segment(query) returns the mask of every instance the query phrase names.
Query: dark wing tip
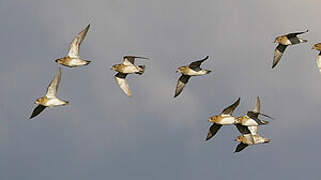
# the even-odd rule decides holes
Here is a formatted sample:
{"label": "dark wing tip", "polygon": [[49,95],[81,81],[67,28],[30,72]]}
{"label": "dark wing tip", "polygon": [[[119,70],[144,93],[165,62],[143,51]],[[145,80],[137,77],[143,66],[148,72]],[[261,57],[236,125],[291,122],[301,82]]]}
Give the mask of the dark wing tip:
{"label": "dark wing tip", "polygon": [[249,145],[242,143],[238,144],[238,145],[235,150],[234,153],[240,152],[241,151],[247,147]]}
{"label": "dark wing tip", "polygon": [[276,119],[268,115],[261,113],[258,114],[268,118],[272,120],[274,120]]}
{"label": "dark wing tip", "polygon": [[181,94],[183,90],[179,90],[179,92],[176,88],[175,92],[174,97],[175,98]]}
{"label": "dark wing tip", "polygon": [[241,103],[240,102],[240,96],[237,101],[237,104]]}
{"label": "dark wing tip", "polygon": [[143,59],[150,60],[150,58],[144,57],[136,56],[133,58]]}
{"label": "dark wing tip", "polygon": [[206,135],[205,141],[207,141],[213,137],[214,135],[210,133],[212,132],[208,132],[207,137]]}
{"label": "dark wing tip", "polygon": [[46,107],[46,106],[39,105],[33,110],[32,114],[29,119],[31,119],[35,117],[41,113]]}
{"label": "dark wing tip", "polygon": [[222,125],[217,124],[213,123],[209,129],[206,139],[206,141],[212,138],[216,135],[218,131],[222,126]]}
{"label": "dark wing tip", "polygon": [[226,108],[222,111],[222,114],[232,114],[237,107],[239,106],[240,102],[240,97],[236,100],[238,101],[236,101],[231,105]]}
{"label": "dark wing tip", "polygon": [[233,112],[235,108],[241,103],[240,102],[240,96],[235,103],[235,105],[234,103],[235,107],[233,110]]}
{"label": "dark wing tip", "polygon": [[150,58],[139,56],[125,55],[127,56],[123,56],[124,60],[126,58],[132,58],[137,59],[135,58],[140,59],[145,59],[150,60]]}

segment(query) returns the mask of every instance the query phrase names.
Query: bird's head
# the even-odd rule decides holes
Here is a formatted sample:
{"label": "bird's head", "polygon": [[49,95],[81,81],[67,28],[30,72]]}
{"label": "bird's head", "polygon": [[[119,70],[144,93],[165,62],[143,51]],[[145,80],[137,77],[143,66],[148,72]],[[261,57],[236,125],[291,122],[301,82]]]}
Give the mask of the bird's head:
{"label": "bird's head", "polygon": [[39,104],[38,105],[42,103],[43,102],[43,98],[38,98],[35,102],[35,104]]}
{"label": "bird's head", "polygon": [[275,38],[274,43],[280,43],[282,40],[282,36],[277,37]]}
{"label": "bird's head", "polygon": [[213,116],[209,118],[208,121],[213,123],[217,121],[218,117],[219,116]]}
{"label": "bird's head", "polygon": [[176,72],[179,73],[183,73],[185,69],[185,66],[181,66],[180,68],[179,66]]}
{"label": "bird's head", "polygon": [[238,136],[235,140],[235,141],[240,142],[242,142],[242,136]]}
{"label": "bird's head", "polygon": [[120,68],[121,64],[116,64],[112,66],[111,70],[116,71]]}
{"label": "bird's head", "polygon": [[312,48],[312,49],[319,50],[321,51],[321,43],[317,43],[319,44],[314,44]]}
{"label": "bird's head", "polygon": [[61,64],[63,59],[64,58],[58,58],[60,59],[56,59],[55,62],[59,64]]}

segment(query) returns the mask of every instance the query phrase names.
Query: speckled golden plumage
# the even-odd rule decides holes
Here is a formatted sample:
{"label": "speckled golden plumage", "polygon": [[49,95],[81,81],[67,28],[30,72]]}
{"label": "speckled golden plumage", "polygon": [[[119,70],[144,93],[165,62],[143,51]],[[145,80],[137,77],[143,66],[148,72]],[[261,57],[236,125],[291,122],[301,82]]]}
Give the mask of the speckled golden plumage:
{"label": "speckled golden plumage", "polygon": [[89,29],[90,25],[89,25],[79,33],[76,36],[72,41],[70,44],[70,47],[67,56],[54,60],[58,63],[65,66],[70,67],[75,67],[87,65],[91,62],[90,61],[84,60],[79,57],[79,52],[80,46],[86,35]]}
{"label": "speckled golden plumage", "polygon": [[113,65],[111,69],[117,72],[118,72],[114,77],[116,81],[119,86],[127,96],[131,96],[132,95],[128,84],[126,80],[127,75],[130,74],[137,74],[141,75],[144,73],[145,69],[145,65],[135,65],[135,60],[136,58],[143,59],[150,59],[148,58],[136,56],[125,56],[123,57],[123,61],[121,64],[117,64]]}
{"label": "speckled golden plumage", "polygon": [[180,78],[178,79],[177,84],[175,90],[174,98],[178,96],[183,90],[185,86],[188,82],[191,76],[199,76],[207,74],[208,74],[212,71],[203,69],[200,66],[203,62],[209,58],[209,56],[206,56],[206,57],[200,60],[192,62],[188,66],[184,66],[178,67],[177,71],[175,72],[178,72],[182,74]]}
{"label": "speckled golden plumage", "polygon": [[260,135],[256,135],[246,134],[247,135],[242,135],[237,137],[237,138],[234,140],[248,145],[261,144],[268,143],[272,140],[271,139],[262,137]]}
{"label": "speckled golden plumage", "polygon": [[318,44],[314,44],[312,48],[313,49],[320,51],[321,51],[321,43],[316,43]]}
{"label": "speckled golden plumage", "polygon": [[278,43],[284,45],[290,45],[291,43],[287,36],[288,35],[284,35],[276,37],[274,43]]}
{"label": "speckled golden plumage", "polygon": [[233,111],[234,111],[239,104],[240,102],[240,98],[238,98],[234,103],[226,108],[218,115],[213,116],[209,118],[209,122],[213,123],[209,129],[206,139],[205,139],[206,141],[210,139],[215,136],[215,135],[218,131],[222,125],[231,125],[236,123],[236,118],[232,116]]}
{"label": "speckled golden plumage", "polygon": [[67,67],[75,67],[88,65],[91,62],[89,61],[83,60],[79,58],[72,58],[68,56],[61,58],[55,60],[57,63],[63,65]]}
{"label": "speckled golden plumage", "polygon": [[57,98],[56,96],[58,88],[61,78],[61,68],[59,67],[57,72],[47,88],[47,90],[46,95],[38,99],[34,102],[39,105],[34,109],[34,110],[30,118],[30,119],[36,116],[42,112],[45,108],[46,107],[60,106],[68,104],[68,101],[64,101]]}
{"label": "speckled golden plumage", "polygon": [[283,35],[276,37],[274,43],[278,43],[278,46],[275,48],[273,60],[272,69],[278,64],[285,51],[287,47],[287,46],[292,45],[303,43],[305,43],[308,41],[303,39],[302,39],[296,36],[307,32],[309,31],[307,29],[306,31],[291,33],[284,35]]}

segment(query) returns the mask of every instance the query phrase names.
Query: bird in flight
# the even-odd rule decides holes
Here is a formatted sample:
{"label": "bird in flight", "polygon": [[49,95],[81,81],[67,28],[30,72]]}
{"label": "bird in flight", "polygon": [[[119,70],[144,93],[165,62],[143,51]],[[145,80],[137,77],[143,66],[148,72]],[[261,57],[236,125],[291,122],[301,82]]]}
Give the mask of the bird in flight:
{"label": "bird in flight", "polygon": [[72,41],[70,45],[69,51],[67,55],[67,56],[54,60],[58,63],[65,66],[70,67],[77,67],[81,66],[88,65],[91,61],[84,60],[79,57],[79,52],[80,46],[86,35],[89,29],[90,25],[90,23],[88,26],[79,33],[77,35]]}
{"label": "bird in flight", "polygon": [[113,65],[111,69],[117,72],[117,73],[114,77],[117,83],[123,91],[127,96],[131,96],[132,95],[128,84],[126,80],[126,76],[129,74],[137,74],[141,75],[144,73],[145,69],[145,65],[135,65],[135,59],[149,59],[149,58],[134,56],[125,56],[123,57],[123,61],[121,64],[117,64]]}
{"label": "bird in flight", "polygon": [[232,116],[233,111],[236,109],[240,102],[240,98],[238,98],[234,103],[223,110],[219,115],[213,116],[209,118],[209,122],[213,123],[208,132],[208,134],[206,138],[206,142],[207,141],[213,137],[215,136],[215,135],[222,126],[223,125],[232,125],[236,123],[236,118]]}
{"label": "bird in flight", "polygon": [[38,115],[47,107],[62,106],[68,104],[68,101],[64,101],[57,98],[56,96],[59,85],[61,78],[61,69],[59,66],[58,70],[53,79],[49,85],[47,89],[46,95],[38,99],[34,102],[39,105],[34,109],[30,118],[31,119]]}
{"label": "bird in flight", "polygon": [[249,131],[250,129],[251,134],[256,134],[253,132],[257,132],[257,126],[261,125],[265,125],[269,123],[268,121],[263,120],[259,119],[259,115],[264,116],[268,118],[273,119],[273,118],[267,115],[260,113],[260,98],[258,97],[257,96],[255,105],[252,111],[248,111],[246,115],[239,117],[236,118],[237,124],[240,124],[244,126],[248,127]]}
{"label": "bird in flight", "polygon": [[274,53],[274,57],[273,62],[272,69],[277,65],[280,60],[286,49],[289,45],[293,45],[302,43],[306,43],[308,41],[303,39],[302,39],[296,36],[307,32],[309,31],[307,29],[306,31],[291,33],[284,35],[283,35],[276,37],[274,43],[278,43],[278,45],[276,48]]}
{"label": "bird in flight", "polygon": [[209,58],[209,56],[206,56],[205,58],[201,60],[195,61],[186,66],[182,66],[177,68],[179,69],[175,72],[178,72],[182,74],[180,78],[178,80],[176,87],[174,98],[178,96],[183,90],[185,86],[189,80],[191,76],[199,76],[207,74],[211,72],[210,70],[201,69],[200,66],[203,62]]}
{"label": "bird in flight", "polygon": [[268,143],[272,140],[271,139],[262,137],[258,134],[257,130],[258,130],[257,126],[253,126],[252,129],[252,133],[249,129],[249,128],[240,124],[236,124],[236,126],[239,131],[242,135],[237,137],[235,140],[235,141],[240,142],[236,148],[234,152],[234,153],[239,152],[246,148],[248,146],[258,144],[263,144]]}

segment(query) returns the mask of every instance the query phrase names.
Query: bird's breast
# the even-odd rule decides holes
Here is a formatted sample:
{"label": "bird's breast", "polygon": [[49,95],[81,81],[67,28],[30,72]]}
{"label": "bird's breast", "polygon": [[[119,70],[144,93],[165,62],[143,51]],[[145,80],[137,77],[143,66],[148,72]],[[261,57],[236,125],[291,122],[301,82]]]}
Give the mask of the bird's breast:
{"label": "bird's breast", "polygon": [[285,45],[290,45],[293,43],[286,37],[282,37],[280,43],[280,44]]}
{"label": "bird's breast", "polygon": [[124,73],[126,74],[130,74],[139,72],[139,68],[134,65],[122,65],[122,67],[121,65],[119,69],[118,67],[118,72]]}
{"label": "bird's breast", "polygon": [[203,75],[208,73],[208,72],[204,70],[196,71],[192,69],[188,68],[188,70],[187,68],[183,74],[185,75],[194,76],[198,76]]}
{"label": "bird's breast", "polygon": [[236,119],[234,117],[230,116],[224,117],[220,116],[220,118],[218,118],[218,122],[216,122],[222,125],[231,125],[235,123]]}

